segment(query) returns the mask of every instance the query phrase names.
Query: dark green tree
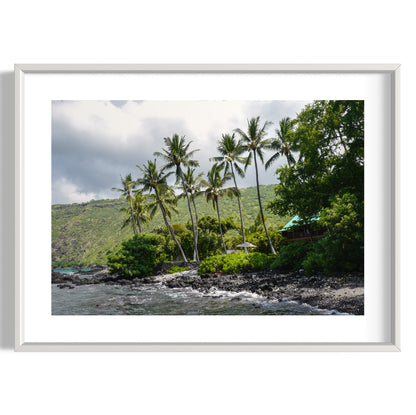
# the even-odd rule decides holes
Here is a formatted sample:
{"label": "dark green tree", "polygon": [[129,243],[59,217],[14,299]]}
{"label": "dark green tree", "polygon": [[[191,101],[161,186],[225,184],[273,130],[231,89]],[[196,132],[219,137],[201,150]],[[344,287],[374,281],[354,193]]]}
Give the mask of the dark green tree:
{"label": "dark green tree", "polygon": [[299,158],[296,164],[281,167],[276,172],[279,183],[275,189],[276,198],[267,207],[274,213],[282,216],[298,214],[304,220],[315,216],[324,208],[328,207],[335,196],[347,193],[355,194],[358,200],[363,200],[364,194],[364,101],[316,101],[304,108],[294,121],[296,127],[294,135],[294,142],[299,151]]}
{"label": "dark green tree", "polygon": [[132,278],[139,277],[145,277],[152,274],[154,265],[156,263],[158,254],[158,246],[160,242],[158,235],[141,234],[139,235],[135,235],[129,240],[122,242],[121,248],[116,252],[109,255],[107,260],[109,272],[112,274],[117,273],[122,277]]}
{"label": "dark green tree", "polygon": [[281,167],[276,172],[279,182],[275,189],[276,198],[267,206],[272,212],[279,215],[297,214],[305,224],[313,217],[320,215],[319,223],[326,231],[325,235],[307,255],[304,265],[306,271],[321,270],[329,271],[336,270],[357,270],[363,268],[364,214],[364,101],[315,101],[304,108],[294,121],[294,141],[299,151],[299,157],[296,163]]}
{"label": "dark green tree", "polygon": [[359,201],[355,195],[346,193],[341,196],[336,196],[329,207],[325,208],[321,213],[319,223],[327,229],[325,236],[319,242],[319,250],[321,253],[321,261],[317,266],[321,265],[325,271],[349,270],[363,270],[364,260],[364,205],[363,201]]}

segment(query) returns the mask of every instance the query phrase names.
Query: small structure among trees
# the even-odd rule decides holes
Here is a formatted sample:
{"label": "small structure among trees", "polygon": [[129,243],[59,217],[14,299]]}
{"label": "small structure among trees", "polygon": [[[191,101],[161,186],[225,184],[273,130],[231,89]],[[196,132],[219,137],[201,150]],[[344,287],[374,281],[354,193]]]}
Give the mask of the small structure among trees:
{"label": "small structure among trees", "polygon": [[324,236],[325,228],[319,225],[318,221],[320,216],[313,217],[308,221],[303,220],[297,215],[291,219],[280,231],[285,238],[287,242],[290,242],[302,240],[311,241],[316,240]]}

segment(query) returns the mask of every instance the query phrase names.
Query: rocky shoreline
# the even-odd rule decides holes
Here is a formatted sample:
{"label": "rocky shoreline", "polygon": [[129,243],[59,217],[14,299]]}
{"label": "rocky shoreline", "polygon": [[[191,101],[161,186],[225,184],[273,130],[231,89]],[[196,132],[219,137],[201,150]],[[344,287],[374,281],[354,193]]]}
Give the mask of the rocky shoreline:
{"label": "rocky shoreline", "polygon": [[52,271],[52,284],[58,284],[59,288],[71,289],[75,286],[90,284],[125,285],[139,286],[144,284],[161,283],[171,288],[184,288],[188,287],[206,293],[216,290],[221,290],[233,292],[240,292],[245,291],[258,294],[270,299],[277,299],[281,301],[294,301],[311,305],[322,309],[335,310],[339,312],[360,315],[364,315],[364,277],[362,273],[342,273],[331,275],[318,274],[311,276],[307,276],[300,272],[277,273],[276,271],[267,271],[238,274],[223,275],[219,274],[198,274],[196,269],[172,274],[165,274],[159,271],[159,275],[143,278],[137,278],[130,280],[114,275],[110,275],[107,270],[98,268],[90,271],[79,271],[73,275],[69,275]]}

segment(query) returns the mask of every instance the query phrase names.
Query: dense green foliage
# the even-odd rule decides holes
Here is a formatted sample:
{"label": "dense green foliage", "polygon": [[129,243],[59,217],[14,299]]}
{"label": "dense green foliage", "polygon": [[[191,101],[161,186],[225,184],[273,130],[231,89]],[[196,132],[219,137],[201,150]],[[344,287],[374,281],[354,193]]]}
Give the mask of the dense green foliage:
{"label": "dense green foliage", "polygon": [[356,196],[347,193],[342,196],[337,196],[328,208],[324,209],[321,213],[319,223],[328,229],[324,237],[314,245],[314,248],[302,264],[307,272],[311,272],[315,270],[322,270],[328,272],[342,270],[358,270],[363,271],[364,263],[364,212],[363,201],[359,202]]}
{"label": "dense green foliage", "polygon": [[356,195],[358,200],[363,200],[364,186],[364,101],[317,101],[312,104],[306,106],[294,121],[293,125],[294,131],[290,136],[299,152],[297,162],[277,169],[276,173],[280,183],[275,188],[276,198],[268,206],[269,210],[279,215],[296,214],[304,218],[312,217],[318,214],[324,208],[328,207],[335,196],[350,193]]}
{"label": "dense green foliage", "polygon": [[[255,231],[257,232],[246,234],[246,241],[256,246],[255,251],[263,253],[270,253],[269,241],[264,231]],[[277,252],[280,248],[284,239],[282,235],[277,228],[269,228],[268,231],[270,239],[272,242],[273,246]]]}
{"label": "dense green foliage", "polygon": [[303,268],[303,263],[306,258],[308,253],[313,249],[313,243],[306,241],[300,240],[302,241],[295,241],[286,245],[281,249],[277,258],[271,265],[271,268],[276,269],[286,270],[291,269],[299,269]]}
{"label": "dense green foliage", "polygon": [[131,238],[123,242],[121,247],[116,253],[108,255],[108,269],[111,274],[117,273],[121,276],[129,278],[141,277],[145,277],[152,274],[154,266],[158,259],[158,253],[160,245],[160,239],[157,235],[143,234],[136,234]]}
{"label": "dense green foliage", "polygon": [[[127,239],[133,235],[133,230],[129,227],[120,229],[125,217],[125,213],[120,212],[120,208],[128,206],[122,198],[113,200],[94,200],[87,203],[52,206],[52,262],[54,267],[64,267],[78,265],[90,266],[96,264],[105,265],[108,253],[121,247],[121,242]],[[244,223],[250,226],[254,224],[258,211],[257,195],[255,186],[240,190]],[[239,213],[236,199],[222,198],[219,208],[220,210],[221,218],[233,217],[235,222],[239,224]],[[217,238],[216,234],[200,230],[198,242],[201,258],[206,257]],[[180,198],[176,206],[178,213],[173,212],[170,220],[172,224],[180,223],[185,224],[189,221],[189,214],[186,200]],[[205,216],[216,216],[215,210],[201,197],[196,197],[195,201],[200,220]],[[143,231],[147,233],[164,225],[163,218],[158,211],[152,221],[143,225]],[[268,214],[267,223],[270,228],[286,222],[291,218],[287,216],[282,218],[273,214]],[[271,201],[274,195],[273,186],[261,186],[261,193],[264,201]],[[227,225],[227,220],[222,220],[223,231]],[[230,230],[229,234],[237,235],[238,230]],[[218,224],[214,220],[213,228],[218,228]],[[192,255],[192,251],[189,252],[184,248],[188,255]],[[226,243],[228,247],[227,235],[225,235]]]}
{"label": "dense green foliage", "polygon": [[222,255],[217,255],[209,257],[201,262],[198,271],[199,274],[220,272],[225,274],[251,271],[261,271],[270,268],[270,265],[276,256],[255,252],[248,254],[243,253]]}
{"label": "dense green foliage", "polygon": [[304,221],[319,214],[320,218],[318,223],[327,230],[326,236],[318,242],[305,258],[304,263],[306,271],[321,270],[325,271],[363,269],[364,215],[364,101],[317,101],[306,106],[291,124],[292,132],[286,134],[289,142],[298,152],[298,159],[276,170],[279,183],[275,188],[275,199],[268,204],[268,209],[276,214],[298,214]]}
{"label": "dense green foliage", "polygon": [[[222,249],[221,241],[217,219],[211,216],[204,216],[199,219],[198,234],[198,248],[201,259],[220,253]],[[187,257],[191,257],[193,250],[193,236],[190,223],[188,222],[187,227],[180,223],[173,224],[172,228],[184,251]],[[180,253],[175,244],[173,244],[165,226],[159,226],[152,231],[163,236],[163,256],[162,260],[167,261],[174,261],[179,259]],[[227,232],[233,230],[237,227],[232,216],[224,219],[225,225],[223,231],[228,246],[231,247],[235,238],[227,237]],[[240,239],[236,239],[238,244],[242,241]]]}

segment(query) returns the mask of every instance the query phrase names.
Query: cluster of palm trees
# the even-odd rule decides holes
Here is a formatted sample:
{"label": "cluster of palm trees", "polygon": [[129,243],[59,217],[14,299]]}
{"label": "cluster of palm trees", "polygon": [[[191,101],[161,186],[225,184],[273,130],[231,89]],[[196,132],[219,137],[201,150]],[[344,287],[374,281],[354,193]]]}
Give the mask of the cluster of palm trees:
{"label": "cluster of palm trees", "polygon": [[[169,222],[172,211],[176,211],[174,207],[178,198],[186,198],[193,234],[193,260],[199,262],[198,245],[198,215],[194,198],[204,194],[207,202],[211,202],[217,213],[222,246],[226,254],[226,247],[223,236],[219,207],[219,199],[224,196],[237,197],[240,218],[241,232],[244,246],[246,241],[239,189],[237,183],[236,174],[243,178],[249,165],[254,161],[259,209],[265,233],[272,253],[276,254],[266,226],[261,199],[258,169],[258,159],[264,164],[264,150],[273,150],[274,154],[265,164],[266,170],[281,156],[285,156],[289,165],[295,162],[292,152],[296,150],[292,140],[293,122],[287,117],[280,121],[275,138],[266,138],[268,129],[272,123],[266,120],[261,126],[260,117],[248,119],[247,132],[236,128],[232,134],[223,134],[216,147],[220,155],[210,159],[214,163],[204,179],[202,173],[196,174],[199,162],[193,158],[198,149],[190,150],[191,142],[175,134],[171,137],[164,138],[164,147],[161,152],[154,152],[155,159],[141,166],[137,165],[142,175],[135,182],[130,173],[121,178],[122,188],[112,188],[121,193],[128,203],[128,207],[122,209],[126,214],[123,226],[131,225],[135,234],[142,232],[142,225],[150,221],[158,209],[161,212],[168,232],[177,245],[183,260],[188,262],[184,252]],[[176,196],[172,187],[168,186],[167,179],[174,174],[182,192],[179,196]],[[157,167],[157,158],[165,162],[161,167]],[[147,191],[151,196],[150,201],[143,195]],[[235,184],[230,187],[225,187],[230,180]]]}

